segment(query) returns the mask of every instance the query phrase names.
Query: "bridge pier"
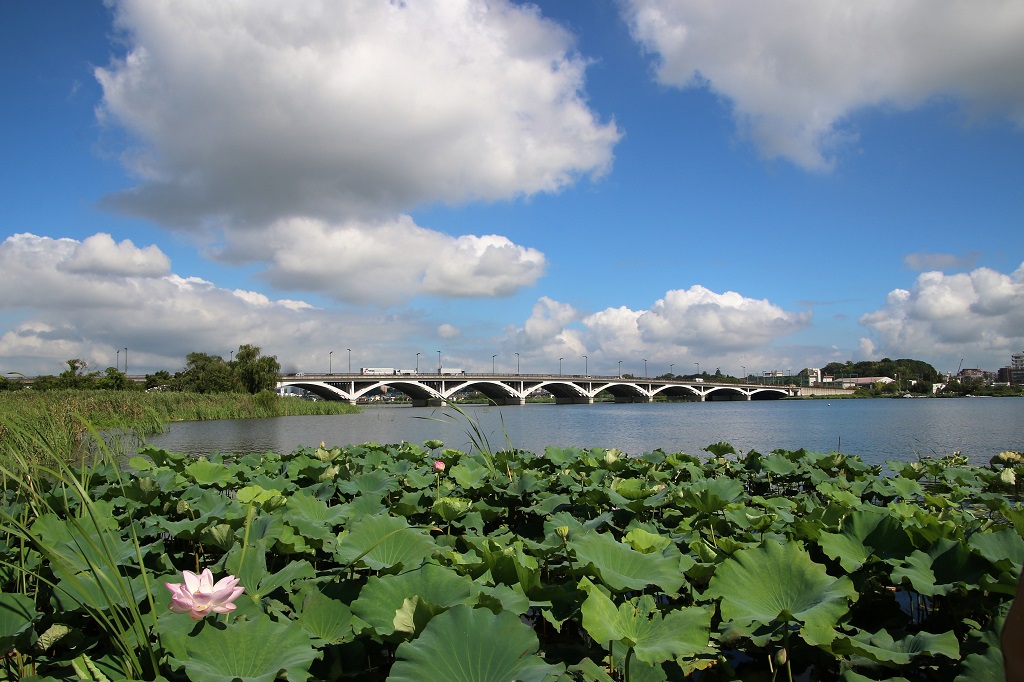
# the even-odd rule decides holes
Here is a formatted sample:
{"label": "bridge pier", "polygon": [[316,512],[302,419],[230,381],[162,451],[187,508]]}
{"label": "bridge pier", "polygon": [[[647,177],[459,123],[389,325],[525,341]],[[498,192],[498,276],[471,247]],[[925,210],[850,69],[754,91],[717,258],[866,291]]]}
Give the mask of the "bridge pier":
{"label": "bridge pier", "polygon": [[562,397],[555,397],[555,404],[593,404],[594,402],[593,397],[584,396]]}
{"label": "bridge pier", "polygon": [[496,406],[525,405],[526,403],[525,398],[515,397],[507,397],[503,398],[489,398],[489,401]]}
{"label": "bridge pier", "polygon": [[653,402],[653,397],[643,396],[615,396],[615,403],[649,403]]}
{"label": "bridge pier", "polygon": [[447,407],[447,401],[438,398],[420,399],[413,398],[411,402],[413,407]]}

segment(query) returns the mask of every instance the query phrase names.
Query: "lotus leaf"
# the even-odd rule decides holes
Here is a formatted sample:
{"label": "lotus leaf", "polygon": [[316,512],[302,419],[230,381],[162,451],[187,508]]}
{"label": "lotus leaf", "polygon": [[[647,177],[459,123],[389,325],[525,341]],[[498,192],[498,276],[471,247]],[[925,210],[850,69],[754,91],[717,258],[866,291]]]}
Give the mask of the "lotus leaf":
{"label": "lotus leaf", "polygon": [[1016,531],[1007,528],[998,531],[987,533],[974,533],[969,537],[969,546],[1002,570],[1019,573],[1024,562],[1024,540]]}
{"label": "lotus leaf", "polygon": [[618,606],[586,577],[578,585],[588,594],[581,607],[584,628],[596,642],[620,642],[633,649],[637,658],[643,662],[654,664],[677,658],[691,657],[706,650],[708,644],[712,609],[695,607],[674,610],[663,616],[658,609],[655,599],[648,594],[624,602]]}
{"label": "lotus leaf", "polygon": [[468,603],[474,598],[475,588],[473,580],[454,571],[428,562],[415,569],[398,574],[370,577],[357,598],[351,605],[352,613],[372,627],[378,636],[388,636],[395,632],[395,616],[403,607],[404,600],[412,595],[416,596],[425,604],[432,604],[443,610],[458,604]]}
{"label": "lotus leaf", "polygon": [[177,647],[170,651],[173,663],[183,668],[190,679],[208,682],[234,682],[239,679],[249,682],[271,682],[276,679],[285,679],[295,682],[308,680],[308,669],[318,654],[305,630],[273,621],[266,615],[253,620],[236,620],[228,625],[207,621],[186,637],[173,639]]}
{"label": "lotus leaf", "polygon": [[472,501],[465,498],[451,497],[440,497],[433,505],[432,509],[443,521],[450,523],[459,518],[468,512],[472,505]]}
{"label": "lotus leaf", "polygon": [[841,534],[821,533],[818,540],[824,552],[830,557],[838,560],[844,569],[850,573],[862,567],[873,555],[882,560],[902,560],[914,549],[910,538],[900,522],[890,515],[883,509],[867,508],[853,512],[843,520]]}
{"label": "lotus leaf", "polygon": [[901,565],[893,570],[891,576],[893,582],[899,584],[904,581],[909,582],[915,591],[926,596],[946,595],[959,587],[976,587],[984,571],[981,561],[963,545],[952,539],[938,539],[927,553],[917,550],[908,556]]}
{"label": "lotus leaf", "polygon": [[577,561],[584,566],[591,566],[602,583],[616,591],[641,590],[655,584],[667,593],[677,593],[684,580],[678,550],[675,556],[667,556],[661,553],[645,554],[617,541],[608,534],[590,533],[569,541],[569,546],[574,551]]}
{"label": "lotus leaf", "polygon": [[236,477],[224,464],[216,464],[205,459],[198,459],[184,468],[184,473],[198,485],[225,488],[237,481]]}
{"label": "lotus leaf", "polygon": [[0,594],[0,651],[7,652],[14,647],[16,638],[28,631],[33,621],[41,615],[35,609],[34,600],[26,595],[20,594]]}
{"label": "lotus leaf", "polygon": [[925,655],[930,656],[942,655],[953,660],[959,660],[960,656],[959,640],[952,631],[939,634],[923,632],[907,636],[897,641],[884,629],[876,633],[859,632],[852,637],[842,636],[836,638],[831,647],[834,652],[845,655],[859,656],[889,667],[896,667],[906,665],[919,656]]}
{"label": "lotus leaf", "polygon": [[434,552],[436,545],[422,530],[410,527],[407,521],[401,517],[385,516],[369,516],[353,524],[347,535],[340,536],[335,552],[335,558],[345,566],[360,560],[370,569],[377,570],[402,565],[406,567],[414,567],[420,564]]}
{"label": "lotus leaf", "polygon": [[723,620],[766,625],[779,625],[796,622],[800,624],[800,633],[804,640],[813,645],[825,644],[834,638],[836,626],[849,609],[849,603],[857,599],[857,594],[849,577],[834,578],[828,574],[824,566],[815,563],[803,547],[794,542],[781,543],[767,540],[761,547],[738,551],[719,566],[710,583],[706,596],[720,599]]}
{"label": "lotus leaf", "polygon": [[298,612],[297,624],[311,636],[327,644],[338,644],[352,639],[354,635],[351,625],[352,614],[349,608],[343,601],[329,596],[317,589],[311,589],[306,591]]}
{"label": "lotus leaf", "polygon": [[705,479],[694,483],[682,489],[679,497],[682,503],[705,515],[709,515],[721,511],[741,497],[744,492],[743,485],[739,480],[721,477],[723,478]]}
{"label": "lotus leaf", "polygon": [[465,605],[459,605],[433,618],[419,637],[398,647],[395,653],[397,659],[388,678],[390,682],[507,682],[514,680],[541,682],[549,673],[557,674],[561,668],[547,664],[536,653],[539,647],[536,634],[515,615],[507,612],[495,614],[486,609],[474,609]]}

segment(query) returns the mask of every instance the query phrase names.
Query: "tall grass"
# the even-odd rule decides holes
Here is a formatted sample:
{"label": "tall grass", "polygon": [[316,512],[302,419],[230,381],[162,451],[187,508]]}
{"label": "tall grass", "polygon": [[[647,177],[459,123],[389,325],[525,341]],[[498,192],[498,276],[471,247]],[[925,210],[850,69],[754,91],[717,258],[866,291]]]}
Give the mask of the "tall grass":
{"label": "tall grass", "polygon": [[87,440],[85,423],[99,430],[115,430],[140,437],[162,431],[170,422],[221,419],[262,418],[284,416],[341,414],[355,412],[357,408],[341,401],[309,401],[292,398],[280,398],[269,391],[259,394],[210,394],[89,390],[69,390],[39,391],[26,390],[0,394],[0,461],[9,462],[12,451],[27,458],[44,455],[58,455],[67,460],[80,458]]}

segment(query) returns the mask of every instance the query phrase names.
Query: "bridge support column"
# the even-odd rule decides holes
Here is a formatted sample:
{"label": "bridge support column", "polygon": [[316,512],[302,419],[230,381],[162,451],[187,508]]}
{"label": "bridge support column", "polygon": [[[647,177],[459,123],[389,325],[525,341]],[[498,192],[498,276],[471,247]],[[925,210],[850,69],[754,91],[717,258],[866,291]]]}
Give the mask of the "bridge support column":
{"label": "bridge support column", "polygon": [[593,404],[594,401],[592,397],[582,396],[576,396],[572,397],[555,397],[555,404]]}
{"label": "bridge support column", "polygon": [[653,397],[641,396],[615,396],[615,403],[650,403],[654,401]]}
{"label": "bridge support column", "polygon": [[504,398],[492,398],[488,399],[495,405],[498,406],[521,405],[527,404],[525,398],[515,397],[506,397]]}

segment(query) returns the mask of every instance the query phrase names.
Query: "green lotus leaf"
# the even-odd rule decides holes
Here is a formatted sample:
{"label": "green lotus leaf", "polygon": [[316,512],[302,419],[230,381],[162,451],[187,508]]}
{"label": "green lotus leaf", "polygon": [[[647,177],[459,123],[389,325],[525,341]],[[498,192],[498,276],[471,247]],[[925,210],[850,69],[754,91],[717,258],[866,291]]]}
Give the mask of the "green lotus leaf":
{"label": "green lotus leaf", "polygon": [[536,655],[539,646],[536,634],[515,615],[507,612],[495,614],[486,609],[474,609],[465,605],[459,605],[433,618],[418,638],[400,645],[395,653],[397,659],[388,678],[389,682],[508,682],[514,680],[541,682],[549,674],[558,674],[563,667],[549,665]]}
{"label": "green lotus leaf", "polygon": [[727,442],[720,442],[711,444],[704,448],[704,450],[720,458],[730,454],[737,454],[737,452],[731,444]]}
{"label": "green lotus leaf", "polygon": [[671,538],[653,533],[641,528],[635,528],[626,533],[623,539],[626,543],[635,550],[646,554],[654,552],[661,552],[672,543]]}
{"label": "green lotus leaf", "polygon": [[970,552],[966,546],[955,540],[939,538],[932,546],[927,553],[917,550],[907,557],[902,564],[892,571],[891,578],[896,585],[906,581],[910,583],[915,591],[927,596],[946,595],[961,585],[970,588],[977,587],[978,582],[985,573],[981,560]]}
{"label": "green lotus leaf", "polygon": [[0,651],[7,652],[15,645],[16,638],[29,630],[32,623],[40,614],[36,611],[34,600],[26,595],[20,594],[5,594],[0,594]]}
{"label": "green lotus leaf", "polygon": [[857,599],[857,594],[849,577],[834,578],[797,543],[767,541],[760,547],[738,551],[719,566],[705,595],[719,600],[723,620],[770,625],[797,622],[801,624],[800,634],[811,645],[825,644],[835,636],[834,628],[849,609],[849,603]]}
{"label": "green lotus leaf", "polygon": [[[509,545],[484,537],[465,535],[463,539],[481,559],[483,568],[488,573],[493,584],[518,585],[525,594],[530,594],[540,586],[540,568],[536,559],[525,552],[524,543],[518,540]],[[483,578],[477,578],[486,582]]]}
{"label": "green lotus leaf", "polygon": [[[306,631],[287,623],[274,622],[268,616],[261,616],[253,620],[236,620],[226,625],[208,620],[186,637],[173,638],[177,648],[171,652],[172,662],[178,667],[184,667],[189,679],[207,682],[271,682],[276,679],[285,679],[295,682],[307,680],[309,667],[318,655]],[[178,618],[187,620],[187,616],[176,614]]]}
{"label": "green lotus leaf", "polygon": [[909,635],[897,641],[884,629],[876,633],[861,632],[851,637],[839,636],[832,642],[831,649],[834,653],[850,656],[859,656],[889,667],[905,666],[919,656],[924,655],[932,656],[941,655],[954,660],[959,660],[960,656],[959,641],[953,631],[937,634],[925,632]]}
{"label": "green lotus leaf", "polygon": [[985,558],[1003,570],[1012,570],[1019,573],[1024,561],[1024,539],[1013,529],[1005,528],[998,531],[986,533],[973,533],[969,539],[969,546]]}
{"label": "green lotus leaf", "polygon": [[632,649],[639,660],[652,664],[679,658],[691,657],[707,649],[713,608],[693,607],[674,610],[663,616],[658,609],[653,596],[645,595],[629,600],[618,606],[586,577],[578,584],[588,595],[581,607],[584,628],[596,642],[620,642]]}
{"label": "green lotus leaf", "polygon": [[609,535],[600,533],[589,533],[568,542],[580,565],[591,567],[602,582],[615,591],[640,590],[655,584],[667,593],[676,593],[685,579],[680,568],[678,551],[674,557],[658,553],[645,554],[617,541]]}
{"label": "green lotus leaf", "polygon": [[997,646],[987,647],[982,653],[975,653],[968,656],[963,660],[960,673],[953,682],[975,682],[979,680],[990,680],[1001,682],[1006,679],[1002,652]]}
{"label": "green lotus leaf", "polygon": [[216,464],[205,459],[200,459],[193,462],[184,468],[184,473],[197,484],[203,486],[214,486],[220,488],[224,488],[237,482],[237,478],[228,467],[222,464]]}
{"label": "green lotus leaf", "polygon": [[385,516],[370,516],[353,524],[347,535],[339,536],[339,541],[335,551],[335,558],[346,566],[359,560],[374,571],[399,565],[414,567],[432,555],[437,545],[421,530],[410,527],[407,521],[401,517]]}
{"label": "green lotus leaf", "polygon": [[44,544],[41,550],[53,564],[67,574],[90,570],[97,566],[106,568],[123,565],[135,557],[135,547],[116,532],[117,522],[108,502],[96,502],[93,508],[93,513],[82,517],[63,519],[54,514],[42,514],[31,526],[31,534],[40,539]]}
{"label": "green lotus leaf", "polygon": [[327,644],[337,644],[351,640],[354,635],[351,625],[352,614],[348,606],[339,599],[333,598],[316,589],[310,589],[305,592],[299,609],[296,624],[304,630],[311,636]]}
{"label": "green lotus leaf", "polygon": [[435,501],[432,507],[433,512],[446,522],[450,523],[467,513],[471,507],[472,501],[464,498],[450,497],[442,497]]}
{"label": "green lotus leaf", "polygon": [[249,485],[239,490],[236,495],[236,500],[241,504],[245,505],[254,504],[268,511],[281,507],[291,502],[282,495],[280,491],[275,489],[266,489],[258,485]]}
{"label": "green lotus leaf", "polygon": [[351,606],[352,613],[372,627],[378,636],[388,636],[395,632],[395,616],[403,607],[404,599],[414,595],[426,604],[433,604],[443,610],[459,604],[470,603],[476,591],[473,581],[469,577],[460,575],[452,570],[435,564],[427,563],[415,569],[398,574],[370,577]]}
{"label": "green lotus leaf", "polygon": [[896,477],[884,478],[873,481],[871,487],[874,492],[884,497],[896,497],[911,501],[919,499],[923,493],[923,489],[919,481],[912,478],[898,476]]}
{"label": "green lotus leaf", "polygon": [[681,489],[679,497],[681,502],[703,514],[709,515],[725,509],[729,504],[739,499],[744,493],[744,488],[742,482],[736,479],[719,477],[710,479],[704,479],[693,483]]}
{"label": "green lotus leaf", "polygon": [[843,520],[840,534],[822,532],[817,540],[825,554],[834,559],[838,559],[843,568],[849,572],[855,571],[867,562],[870,557],[874,556],[882,560],[903,559],[914,549],[910,538],[900,522],[883,509],[866,508],[853,512]]}
{"label": "green lotus leaf", "polygon": [[341,492],[351,495],[361,495],[375,497],[381,497],[398,489],[399,483],[391,473],[383,469],[376,469],[360,474],[349,480],[338,482],[338,488]]}
{"label": "green lotus leaf", "polygon": [[463,457],[459,462],[449,470],[449,474],[456,482],[460,486],[467,491],[481,486],[486,480],[489,475],[489,469],[485,464],[472,457]]}
{"label": "green lotus leaf", "polygon": [[301,519],[326,526],[333,526],[342,522],[345,517],[345,509],[340,506],[330,506],[324,501],[302,493],[295,493],[287,499],[287,507],[284,513],[284,520]]}

